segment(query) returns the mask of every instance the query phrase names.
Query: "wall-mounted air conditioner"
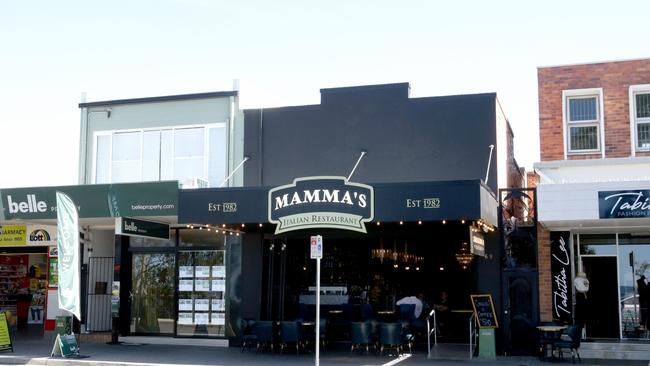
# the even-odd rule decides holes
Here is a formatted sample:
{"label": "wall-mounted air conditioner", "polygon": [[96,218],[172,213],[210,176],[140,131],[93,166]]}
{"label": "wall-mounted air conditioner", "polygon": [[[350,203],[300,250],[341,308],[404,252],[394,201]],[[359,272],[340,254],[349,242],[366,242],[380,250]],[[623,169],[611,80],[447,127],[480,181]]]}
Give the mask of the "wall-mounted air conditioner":
{"label": "wall-mounted air conditioner", "polygon": [[208,188],[210,183],[206,180],[201,178],[195,177],[191,177],[193,178],[187,178],[182,180],[181,183],[181,189],[187,189]]}

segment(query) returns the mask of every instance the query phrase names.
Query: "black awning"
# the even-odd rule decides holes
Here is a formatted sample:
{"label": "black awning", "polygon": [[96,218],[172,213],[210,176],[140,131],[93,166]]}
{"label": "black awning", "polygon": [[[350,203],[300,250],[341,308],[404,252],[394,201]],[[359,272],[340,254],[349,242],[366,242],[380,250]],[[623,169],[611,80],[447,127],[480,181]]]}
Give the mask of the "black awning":
{"label": "black awning", "polygon": [[[476,220],[481,219],[496,226],[497,202],[493,193],[480,180],[465,180],[463,181],[450,181],[372,184],[374,191],[374,221],[394,222],[405,221]],[[269,208],[269,187],[244,187],[242,188],[217,188],[186,190],[181,190],[179,194],[179,223],[217,224],[263,223],[269,222],[268,214]]]}

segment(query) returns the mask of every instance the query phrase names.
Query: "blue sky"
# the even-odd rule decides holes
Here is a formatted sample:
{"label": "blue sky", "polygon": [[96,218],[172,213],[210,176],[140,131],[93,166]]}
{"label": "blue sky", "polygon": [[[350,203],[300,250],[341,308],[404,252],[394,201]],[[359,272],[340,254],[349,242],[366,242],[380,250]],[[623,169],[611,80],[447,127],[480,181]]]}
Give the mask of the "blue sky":
{"label": "blue sky", "polygon": [[515,133],[515,156],[520,164],[530,169],[539,158],[536,67],[541,66],[650,57],[650,43],[645,40],[650,19],[650,2],[644,1],[400,1],[212,1],[194,0],[116,1],[103,2],[81,1],[0,1],[0,149],[4,162],[0,177],[0,187],[77,184],[80,93],[87,92],[89,101],[225,90],[232,88],[232,79],[240,79],[241,105],[245,108],[319,103],[319,88],[410,81],[412,97],[483,92],[496,92]]}

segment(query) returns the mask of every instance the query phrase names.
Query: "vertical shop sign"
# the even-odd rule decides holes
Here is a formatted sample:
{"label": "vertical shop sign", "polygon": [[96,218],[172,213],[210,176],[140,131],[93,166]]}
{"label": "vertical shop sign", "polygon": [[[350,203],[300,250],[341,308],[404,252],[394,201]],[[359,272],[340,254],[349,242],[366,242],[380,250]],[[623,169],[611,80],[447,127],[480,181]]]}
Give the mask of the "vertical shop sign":
{"label": "vertical shop sign", "polygon": [[56,192],[57,210],[57,236],[59,284],[58,298],[59,302],[59,308],[68,311],[80,319],[80,279],[79,250],[79,231],[77,210],[73,201],[65,194],[60,192]]}
{"label": "vertical shop sign", "polygon": [[551,232],[551,263],[552,287],[553,319],[568,323],[572,323],[572,311],[573,305],[572,301],[571,272],[571,252],[569,242],[569,232]]}

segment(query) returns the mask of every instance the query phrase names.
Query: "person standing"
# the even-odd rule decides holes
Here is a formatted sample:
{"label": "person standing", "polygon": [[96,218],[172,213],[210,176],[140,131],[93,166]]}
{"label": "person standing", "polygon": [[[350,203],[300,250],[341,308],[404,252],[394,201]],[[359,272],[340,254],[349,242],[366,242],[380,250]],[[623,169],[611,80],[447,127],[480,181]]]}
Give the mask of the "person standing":
{"label": "person standing", "polygon": [[641,275],[637,282],[637,290],[639,302],[640,311],[640,315],[639,322],[641,326],[647,329],[648,301],[648,295],[649,287],[645,280],[645,276]]}
{"label": "person standing", "polygon": [[438,323],[436,327],[440,337],[449,336],[450,326],[449,328],[450,314],[450,307],[448,294],[445,290],[440,293],[440,300],[432,306],[436,310],[437,322]]}

